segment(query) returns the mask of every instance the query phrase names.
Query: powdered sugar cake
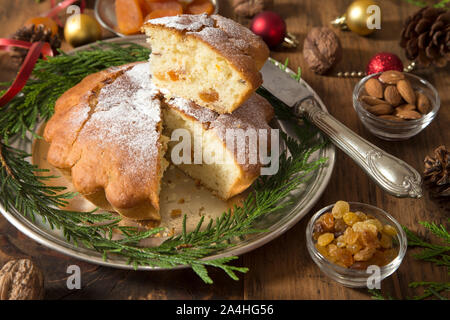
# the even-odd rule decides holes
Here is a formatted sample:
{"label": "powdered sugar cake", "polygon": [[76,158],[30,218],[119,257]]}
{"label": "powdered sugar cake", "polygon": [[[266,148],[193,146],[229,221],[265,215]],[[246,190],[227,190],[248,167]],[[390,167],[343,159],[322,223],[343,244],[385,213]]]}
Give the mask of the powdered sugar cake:
{"label": "powdered sugar cake", "polygon": [[[250,129],[256,132],[263,129],[266,134],[260,135],[266,146],[270,145],[269,137],[271,128],[268,123],[274,115],[272,106],[263,98],[254,93],[241,107],[230,114],[219,114],[206,108],[201,107],[193,102],[182,98],[174,98],[166,100],[166,105],[163,109],[164,119],[164,133],[170,136],[174,130],[182,128],[189,132],[195,143],[201,142],[201,151],[202,159],[201,163],[195,163],[194,151],[189,156],[190,164],[183,163],[177,164],[179,168],[193,178],[198,180],[221,198],[226,200],[244,191],[259,177],[262,165],[257,154],[250,154],[256,150],[250,147],[248,136],[236,134],[233,138],[237,140],[228,145],[226,130],[240,130],[244,132]],[[244,146],[243,161],[239,159],[239,146]],[[252,156],[257,160],[253,162],[250,160]],[[169,143],[170,150],[174,143]]]}
{"label": "powdered sugar cake", "polygon": [[166,149],[166,139],[161,134],[161,103],[158,96],[158,91],[152,89],[148,69],[144,63],[113,68],[88,76],[79,84],[62,95],[55,105],[55,113],[45,128],[44,137],[50,144],[48,155],[49,163],[60,169],[72,179],[75,189],[96,205],[107,210],[114,210],[131,219],[159,221],[159,193],[161,177],[168,163],[163,157]]}
{"label": "powdered sugar cake", "polygon": [[269,56],[269,50],[263,41],[248,29],[230,19],[217,15],[203,15],[181,15],[148,20],[143,27],[147,35],[152,48],[150,64],[153,80],[156,86],[166,89],[174,95],[195,101],[200,106],[209,108],[219,113],[230,113],[243,104],[262,83],[262,77],[259,71]]}
{"label": "powdered sugar cake", "polygon": [[[72,181],[75,189],[87,199],[99,207],[108,210],[113,210],[130,219],[137,220],[150,220],[159,224],[160,218],[159,194],[162,175],[168,164],[164,157],[166,151],[168,138],[161,133],[164,125],[164,132],[170,135],[174,129],[184,128],[193,136],[197,133],[201,134],[204,154],[216,153],[225,155],[225,163],[178,164],[178,167],[193,178],[198,180],[222,199],[228,199],[248,188],[260,174],[261,163],[237,162],[235,149],[231,150],[226,144],[225,129],[270,129],[267,123],[273,116],[273,109],[265,99],[255,94],[243,104],[241,108],[230,114],[219,114],[184,98],[166,97],[153,85],[150,77],[148,62],[112,68],[87,77],[80,83],[61,96],[55,107],[55,113],[46,126],[43,137],[50,143],[47,160],[50,164],[59,169]],[[246,153],[250,152],[246,143]],[[171,160],[169,152],[167,156]]]}

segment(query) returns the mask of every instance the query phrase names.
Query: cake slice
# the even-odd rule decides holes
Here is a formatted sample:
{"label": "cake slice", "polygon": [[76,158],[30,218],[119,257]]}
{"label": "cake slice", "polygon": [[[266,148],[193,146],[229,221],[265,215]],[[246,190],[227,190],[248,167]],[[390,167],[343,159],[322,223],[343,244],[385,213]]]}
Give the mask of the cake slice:
{"label": "cake slice", "polygon": [[55,104],[55,113],[46,126],[44,133],[45,140],[50,143],[47,159],[50,164],[57,168],[70,179],[78,192],[97,206],[106,210],[115,211],[128,218],[135,220],[151,220],[157,224],[160,220],[159,209],[159,192],[162,175],[168,164],[164,157],[167,146],[167,138],[162,135],[161,103],[158,91],[151,86],[148,64],[129,64],[118,68],[111,68],[89,76],[61,96]]}
{"label": "cake slice", "polygon": [[267,59],[270,51],[262,40],[248,29],[230,19],[217,15],[203,15],[181,15],[148,20],[143,27],[152,48],[152,53],[150,57],[150,68],[154,84],[159,88],[163,88],[175,96],[195,101],[198,105],[208,108],[220,114],[230,113],[243,104],[262,83],[262,77],[259,71]]}
{"label": "cake slice", "polygon": [[[253,94],[239,109],[230,114],[219,114],[183,98],[169,98],[163,108],[164,122],[164,134],[172,137],[173,130],[182,129],[188,130],[191,140],[191,149],[187,151],[191,163],[180,163],[180,150],[175,147],[179,142],[169,142],[169,150],[167,154],[171,161],[187,174],[208,188],[219,197],[226,200],[246,190],[260,175],[262,165],[256,153],[256,161],[252,161],[250,157],[253,151],[248,139],[244,138],[245,146],[239,150],[238,138],[234,139],[234,144],[227,144],[227,130],[242,130],[241,133],[252,129],[256,131],[263,129],[267,131],[262,136],[267,146],[271,145],[268,139],[271,129],[268,123],[274,115],[273,109],[269,102],[257,94]],[[239,154],[240,150],[243,156],[240,161]],[[199,156],[197,160],[196,152]]]}

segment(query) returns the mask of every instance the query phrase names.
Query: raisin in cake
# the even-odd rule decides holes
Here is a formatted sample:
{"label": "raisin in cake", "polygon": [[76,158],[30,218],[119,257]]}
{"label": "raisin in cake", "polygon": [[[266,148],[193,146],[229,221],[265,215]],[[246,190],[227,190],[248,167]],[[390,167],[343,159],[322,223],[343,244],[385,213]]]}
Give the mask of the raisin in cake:
{"label": "raisin in cake", "polygon": [[168,164],[164,157],[167,141],[162,134],[161,104],[157,91],[152,88],[147,64],[133,64],[108,69],[89,76],[61,96],[55,104],[55,113],[46,126],[44,134],[45,140],[50,143],[47,159],[50,164],[59,169],[72,181],[76,190],[97,206],[107,210],[113,210],[126,217],[136,220],[147,220],[160,221],[159,208],[159,197],[160,181],[164,171]]}
{"label": "raisin in cake", "polygon": [[244,103],[262,83],[262,77],[259,71],[267,59],[270,51],[262,40],[248,29],[230,19],[217,15],[203,15],[181,15],[148,20],[144,25],[144,29],[152,48],[152,53],[150,59],[150,67],[154,83],[158,87],[167,89],[173,95],[195,101],[198,105],[209,108],[219,113],[230,113]]}

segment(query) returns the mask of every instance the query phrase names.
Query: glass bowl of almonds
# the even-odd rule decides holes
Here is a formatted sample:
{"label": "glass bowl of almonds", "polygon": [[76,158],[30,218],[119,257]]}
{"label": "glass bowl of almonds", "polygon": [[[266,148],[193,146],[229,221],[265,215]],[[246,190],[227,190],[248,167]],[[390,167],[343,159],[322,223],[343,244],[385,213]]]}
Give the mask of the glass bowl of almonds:
{"label": "glass bowl of almonds", "polygon": [[395,141],[408,139],[417,134],[430,124],[437,114],[440,107],[440,100],[436,89],[427,81],[417,76],[408,73],[391,70],[380,73],[372,74],[362,79],[355,87],[353,93],[353,105],[360,119],[368,130],[373,134],[381,139]]}
{"label": "glass bowl of almonds", "polygon": [[390,215],[377,207],[366,204],[355,202],[338,201],[334,204],[328,206],[315,213],[309,222],[306,230],[307,248],[313,260],[326,275],[347,287],[367,287],[372,289],[384,279],[396,271],[403,260],[407,247],[407,237],[399,223]]}

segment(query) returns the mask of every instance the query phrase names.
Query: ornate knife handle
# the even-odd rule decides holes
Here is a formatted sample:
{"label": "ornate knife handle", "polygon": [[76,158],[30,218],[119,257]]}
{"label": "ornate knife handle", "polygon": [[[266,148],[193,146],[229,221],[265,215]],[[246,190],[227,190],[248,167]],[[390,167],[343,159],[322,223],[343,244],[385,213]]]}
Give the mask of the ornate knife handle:
{"label": "ornate knife handle", "polygon": [[316,126],[329,137],[331,141],[354,160],[381,188],[390,194],[399,197],[404,197],[419,198],[423,195],[421,187],[422,181],[421,175],[413,168],[403,161],[393,156],[360,137],[329,114],[321,110],[313,97],[308,97],[295,105],[294,110],[298,116],[305,116]]}

